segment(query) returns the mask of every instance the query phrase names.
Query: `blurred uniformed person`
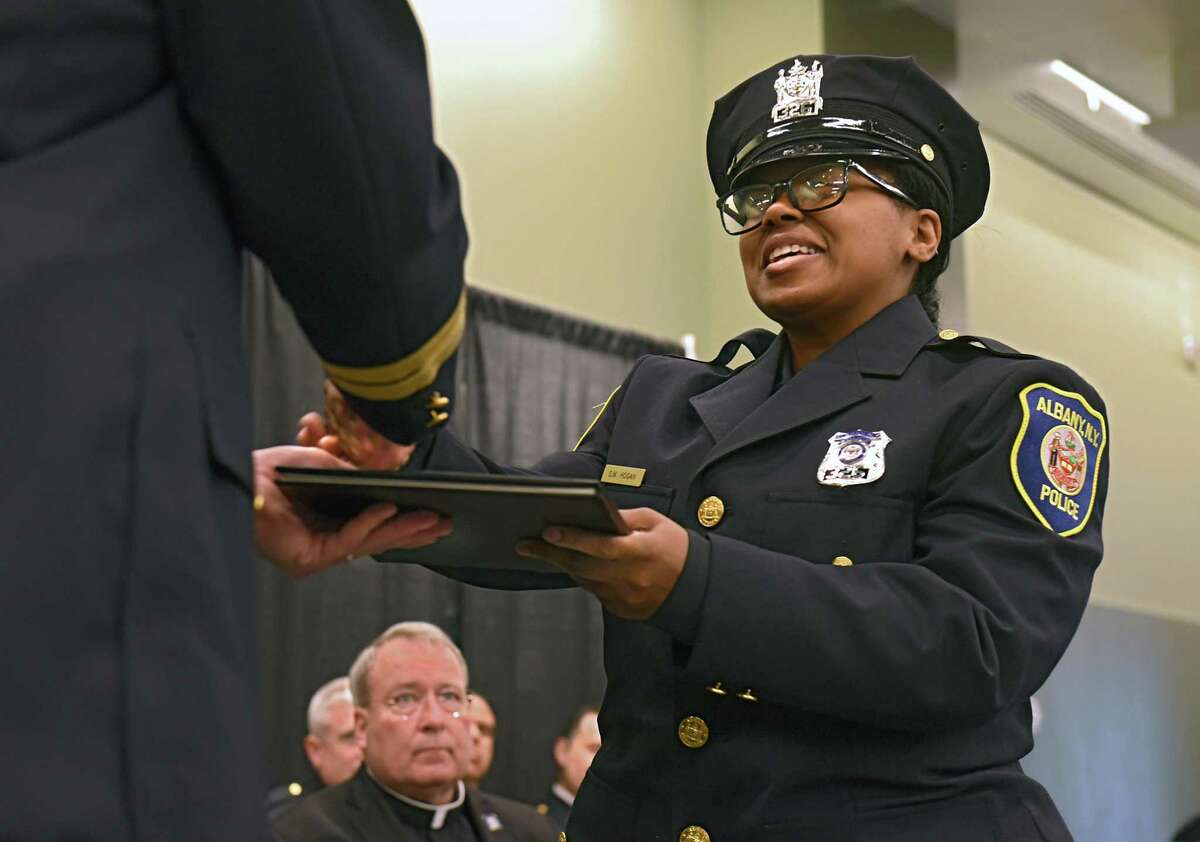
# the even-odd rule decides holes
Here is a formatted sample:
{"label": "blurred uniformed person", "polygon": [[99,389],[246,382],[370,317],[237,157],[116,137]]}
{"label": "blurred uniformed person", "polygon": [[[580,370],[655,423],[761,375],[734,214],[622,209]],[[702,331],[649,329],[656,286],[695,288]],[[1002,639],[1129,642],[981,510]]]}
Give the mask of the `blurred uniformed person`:
{"label": "blurred uniformed person", "polygon": [[[516,588],[576,583],[596,594],[605,608],[607,691],[599,719],[604,742],[577,796],[566,833],[570,842],[613,840],[891,842],[1063,842],[1071,836],[1045,790],[1022,772],[1019,761],[1032,747],[1029,699],[1061,657],[1078,624],[1101,553],[1101,528],[1108,474],[1107,428],[1102,400],[1076,372],[993,341],[938,329],[936,283],[954,238],[981,216],[989,182],[988,163],[976,122],[911,59],[807,54],[771,65],[717,101],[708,134],[708,160],[722,226],[737,239],[749,296],[782,330],[751,332],[730,343],[711,363],[651,355],[638,363],[572,452],[548,457],[536,469],[547,474],[599,478],[634,532],[621,538],[555,527],[519,549],[560,566],[570,578],[508,572],[460,574],[482,584]],[[442,469],[503,470],[443,432],[417,449],[410,465]],[[741,343],[753,350],[755,361],[731,371],[727,365]],[[318,420],[309,418],[306,440],[320,433]]]}
{"label": "blurred uniformed person", "polygon": [[553,749],[553,754],[558,773],[545,801],[537,805],[537,811],[548,817],[559,830],[565,829],[574,800],[593,760],[601,745],[601,740],[598,724],[598,708],[586,706],[574,712],[571,720],[556,739]]}
{"label": "blurred uniformed person", "polygon": [[311,766],[324,786],[335,786],[354,776],[362,762],[362,750],[354,733],[354,707],[348,677],[341,676],[326,683],[314,693],[307,710],[308,732],[303,741],[304,750]]}
{"label": "blurred uniformed person", "polygon": [[252,499],[258,493],[257,537],[262,550],[297,575],[388,543],[430,541],[440,528],[428,514],[391,519],[388,507],[376,508],[338,534],[315,535],[297,518],[271,481],[275,463],[339,464],[323,452],[284,448],[260,453],[258,481],[252,476],[249,395],[242,349],[241,247],[263,256],[343,396],[379,431],[399,442],[412,441],[444,420],[451,400],[452,366],[463,322],[462,263],[467,243],[454,170],[433,142],[424,50],[417,23],[403,1],[94,0],[85,4],[5,0],[0,18],[0,352],[8,371],[0,418],[8,443],[0,452],[0,540],[6,561],[0,587],[0,637],[8,642],[0,687],[6,777],[0,786],[0,835],[13,840],[253,840],[264,835],[260,736],[256,724]]}
{"label": "blurred uniformed person", "polygon": [[470,728],[473,750],[464,778],[468,786],[478,787],[482,779],[487,776],[494,760],[497,723],[495,713],[486,697],[473,690],[469,695],[466,715]]}

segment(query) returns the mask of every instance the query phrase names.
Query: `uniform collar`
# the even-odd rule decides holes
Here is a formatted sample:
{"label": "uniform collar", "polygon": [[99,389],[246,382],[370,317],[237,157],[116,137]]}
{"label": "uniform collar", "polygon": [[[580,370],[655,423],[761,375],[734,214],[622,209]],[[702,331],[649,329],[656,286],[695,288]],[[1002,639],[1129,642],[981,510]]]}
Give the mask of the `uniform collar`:
{"label": "uniform collar", "polygon": [[781,355],[788,352],[787,340],[781,332],[760,357],[714,387],[689,399],[691,404],[716,442],[703,467],[755,442],[814,421],[869,398],[870,394],[862,376],[866,375],[900,377],[920,350],[937,334],[916,297],[909,296],[888,306],[775,390]]}
{"label": "uniform collar", "polygon": [[[837,366],[869,375],[898,377],[903,374],[918,352],[934,338],[937,332],[915,295],[909,295],[889,305],[830,348],[813,363]],[[778,354],[788,353],[788,345],[784,335],[781,331],[777,338]],[[776,366],[783,362],[776,356]]]}
{"label": "uniform collar", "polygon": [[896,377],[903,374],[918,352],[936,336],[937,332],[916,296],[909,295],[891,304],[840,342],[830,352],[845,344],[852,344],[858,370],[864,374]]}
{"label": "uniform collar", "polygon": [[559,783],[555,782],[551,788],[553,795],[568,806],[572,806],[576,797]]}

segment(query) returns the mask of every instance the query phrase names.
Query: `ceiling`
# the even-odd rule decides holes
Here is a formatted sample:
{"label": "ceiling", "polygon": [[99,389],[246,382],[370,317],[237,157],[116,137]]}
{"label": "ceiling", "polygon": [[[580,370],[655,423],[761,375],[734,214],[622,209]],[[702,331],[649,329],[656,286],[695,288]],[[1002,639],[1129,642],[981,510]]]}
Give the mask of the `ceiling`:
{"label": "ceiling", "polygon": [[[831,51],[911,52],[954,92],[989,133],[1000,137],[1044,163],[1192,241],[1200,244],[1200,0],[949,0],[825,0],[827,39]],[[1081,91],[1049,72],[1049,62],[1060,58],[1151,115],[1151,124],[1139,128],[1106,106],[1092,113]],[[874,17],[885,25],[862,27],[865,14]]]}

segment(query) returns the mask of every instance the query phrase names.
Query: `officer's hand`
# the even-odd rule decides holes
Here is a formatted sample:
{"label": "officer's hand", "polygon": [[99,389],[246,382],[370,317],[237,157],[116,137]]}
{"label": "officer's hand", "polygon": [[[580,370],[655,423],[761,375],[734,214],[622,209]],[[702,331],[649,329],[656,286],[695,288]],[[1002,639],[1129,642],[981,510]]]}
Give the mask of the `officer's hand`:
{"label": "officer's hand", "polygon": [[285,496],[276,483],[275,467],[349,468],[353,466],[320,449],[288,446],[281,446],[254,451],[255,501],[255,537],[258,551],[294,578],[301,578],[351,558],[396,548],[411,549],[429,545],[451,531],[450,520],[431,512],[416,511],[397,515],[394,504],[380,504],[371,507],[337,528],[323,531],[319,522]]}
{"label": "officer's hand", "polygon": [[651,508],[621,510],[622,517],[633,531],[630,535],[618,536],[562,527],[550,527],[542,533],[543,541],[523,541],[517,544],[517,553],[541,559],[561,568],[584,588],[594,594],[609,612],[624,619],[643,620],[653,615],[672,591],[684,568],[689,544],[687,530]]}
{"label": "officer's hand", "polygon": [[315,412],[308,413],[300,419],[296,442],[303,447],[318,447],[363,469],[380,470],[397,470],[406,466],[414,449],[414,445],[398,445],[375,431],[349,406],[336,386],[326,379],[324,386],[326,413],[324,417]]}

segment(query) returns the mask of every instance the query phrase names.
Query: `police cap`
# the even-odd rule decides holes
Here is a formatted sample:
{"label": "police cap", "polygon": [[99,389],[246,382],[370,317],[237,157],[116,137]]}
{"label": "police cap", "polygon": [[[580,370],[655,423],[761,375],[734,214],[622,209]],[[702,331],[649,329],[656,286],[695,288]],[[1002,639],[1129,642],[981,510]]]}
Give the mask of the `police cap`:
{"label": "police cap", "polygon": [[711,179],[718,196],[726,195],[739,176],[756,166],[793,157],[880,157],[910,161],[924,169],[943,189],[951,209],[948,225],[950,236],[957,236],[981,216],[990,182],[989,166],[977,123],[943,87],[930,77],[911,57],[895,58],[874,56],[800,55],[775,64],[746,80],[717,101],[708,130],[707,155]]}

